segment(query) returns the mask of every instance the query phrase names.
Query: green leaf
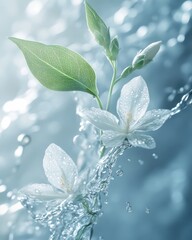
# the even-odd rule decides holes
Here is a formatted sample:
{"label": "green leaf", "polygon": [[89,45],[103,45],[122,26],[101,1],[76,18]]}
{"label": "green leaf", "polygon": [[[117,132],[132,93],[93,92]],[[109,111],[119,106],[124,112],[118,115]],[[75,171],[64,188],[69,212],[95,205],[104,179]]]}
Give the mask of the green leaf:
{"label": "green leaf", "polygon": [[10,39],[20,48],[24,55],[28,65],[31,71],[35,77],[39,80],[41,84],[48,88],[52,90],[63,91],[81,91],[89,93],[97,97],[96,78],[95,73],[91,66],[78,54],[68,49],[61,46],[51,45],[46,45],[41,43],[19,39],[11,37]]}
{"label": "green leaf", "polygon": [[89,4],[85,0],[85,7],[87,23],[89,29],[94,36],[97,42],[107,50],[109,50],[110,44],[110,36],[109,29],[101,18]]}
{"label": "green leaf", "polygon": [[133,70],[132,66],[129,66],[127,67],[123,70],[121,74],[121,78],[125,78],[130,74],[132,73],[134,69]]}

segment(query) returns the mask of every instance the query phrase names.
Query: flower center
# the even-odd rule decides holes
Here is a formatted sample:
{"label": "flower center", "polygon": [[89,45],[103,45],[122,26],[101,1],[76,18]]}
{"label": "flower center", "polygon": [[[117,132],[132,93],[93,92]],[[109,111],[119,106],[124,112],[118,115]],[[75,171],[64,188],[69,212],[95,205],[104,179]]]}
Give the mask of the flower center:
{"label": "flower center", "polygon": [[60,179],[60,183],[64,191],[69,194],[73,191],[72,190],[68,183],[67,182],[64,176],[63,175]]}
{"label": "flower center", "polygon": [[130,122],[131,122],[133,117],[132,114],[133,113],[128,112],[127,115],[126,121],[127,119],[126,124],[126,130],[128,133],[130,126]]}

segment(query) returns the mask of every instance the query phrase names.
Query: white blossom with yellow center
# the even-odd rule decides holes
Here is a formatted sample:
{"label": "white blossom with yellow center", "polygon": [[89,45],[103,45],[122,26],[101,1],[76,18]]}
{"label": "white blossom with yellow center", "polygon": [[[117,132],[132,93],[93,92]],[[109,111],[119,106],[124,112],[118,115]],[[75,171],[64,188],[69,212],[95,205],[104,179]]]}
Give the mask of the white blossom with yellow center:
{"label": "white blossom with yellow center", "polygon": [[45,155],[43,161],[43,166],[45,174],[50,184],[34,184],[21,188],[20,192],[30,197],[35,198],[46,201],[48,200],[61,199],[65,199],[74,194],[78,187],[78,172],[77,167],[73,161],[64,150],[63,150],[58,146],[54,144],[50,144],[46,150]]}
{"label": "white blossom with yellow center", "polygon": [[151,149],[156,146],[154,139],[150,136],[145,134],[145,132],[154,131],[160,128],[169,117],[171,111],[167,109],[158,109],[147,111],[148,106],[150,101],[148,89],[146,83],[142,77],[138,76],[133,79],[123,86],[117,105],[117,112],[119,117],[119,121],[116,116],[111,113],[107,111],[96,108],[92,108],[89,110],[82,110],[82,117],[87,120],[91,123],[97,128],[102,130],[102,135],[101,139],[103,143],[106,147],[114,147],[122,145],[126,138],[132,146],[137,147],[141,147]]}

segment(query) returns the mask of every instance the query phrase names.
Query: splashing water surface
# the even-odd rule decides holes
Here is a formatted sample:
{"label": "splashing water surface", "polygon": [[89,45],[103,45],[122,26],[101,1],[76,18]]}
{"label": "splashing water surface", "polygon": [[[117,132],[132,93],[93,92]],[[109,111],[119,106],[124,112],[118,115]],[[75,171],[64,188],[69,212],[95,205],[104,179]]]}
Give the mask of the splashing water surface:
{"label": "splashing water surface", "polygon": [[72,239],[77,240],[84,239],[86,240],[91,239],[93,227],[101,213],[101,193],[105,194],[108,189],[111,180],[112,174],[112,170],[115,165],[117,158],[122,155],[126,148],[131,147],[131,145],[126,142],[120,147],[115,148],[111,150],[102,158],[100,160],[95,169],[91,170],[89,173],[87,182],[83,189],[82,194],[77,196],[73,199],[69,197],[69,198],[62,202],[54,201],[48,202],[44,205],[45,202],[35,199],[31,199],[30,197],[22,196],[21,195],[20,200],[23,204],[33,216],[34,220],[45,226],[49,226],[48,227],[51,233],[50,240],[57,240],[61,239],[72,240]]}

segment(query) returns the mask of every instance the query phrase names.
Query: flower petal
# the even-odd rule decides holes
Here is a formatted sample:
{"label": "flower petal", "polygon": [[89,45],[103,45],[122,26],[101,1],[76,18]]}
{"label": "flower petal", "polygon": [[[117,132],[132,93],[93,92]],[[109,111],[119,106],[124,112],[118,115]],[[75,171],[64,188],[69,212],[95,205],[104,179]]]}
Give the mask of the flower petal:
{"label": "flower petal", "polygon": [[128,140],[132,146],[133,145],[135,147],[140,147],[150,149],[152,149],[156,147],[156,144],[154,140],[151,136],[138,133],[133,133],[128,135]]}
{"label": "flower petal", "polygon": [[132,130],[147,131],[154,131],[160,128],[164,123],[170,116],[171,111],[167,109],[156,109],[146,112],[146,114],[134,125]]}
{"label": "flower petal", "polygon": [[83,110],[81,116],[90,122],[96,127],[102,130],[115,130],[119,129],[118,120],[115,115],[107,111],[99,109],[100,108],[91,108],[91,110]]}
{"label": "flower petal", "polygon": [[69,194],[73,189],[75,181],[78,175],[77,167],[76,166],[72,159],[69,157],[67,153],[58,146],[54,144],[50,144],[46,150],[45,155],[43,160],[43,164],[44,170],[49,182],[55,187]]}
{"label": "flower petal", "polygon": [[65,194],[61,193],[54,191],[54,190],[52,186],[48,184],[33,184],[22,188],[20,191],[21,193],[26,195],[32,198],[36,198],[40,200],[45,200],[45,201],[49,200],[60,199],[64,199],[68,196]]}
{"label": "flower petal", "polygon": [[127,136],[118,132],[112,131],[104,131],[102,137],[101,135],[101,139],[103,143],[106,147],[112,147],[110,148],[116,147],[122,145],[124,140],[126,137]]}
{"label": "flower petal", "polygon": [[139,120],[145,113],[147,109],[149,102],[149,95],[147,86],[144,80],[141,76],[140,76],[133,78],[131,81],[124,85],[121,91],[121,94],[117,104],[117,112],[120,118],[123,125],[125,126],[129,126],[133,124]]}

